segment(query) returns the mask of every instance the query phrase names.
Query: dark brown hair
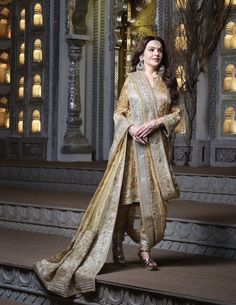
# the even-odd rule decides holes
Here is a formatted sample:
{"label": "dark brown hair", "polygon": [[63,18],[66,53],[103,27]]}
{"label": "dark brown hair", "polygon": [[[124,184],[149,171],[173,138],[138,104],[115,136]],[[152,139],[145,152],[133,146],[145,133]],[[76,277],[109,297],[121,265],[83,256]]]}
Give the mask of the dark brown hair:
{"label": "dark brown hair", "polygon": [[136,71],[136,67],[140,61],[140,57],[143,53],[148,43],[149,42],[153,40],[158,41],[161,43],[163,51],[163,57],[161,62],[157,70],[158,72],[159,67],[164,64],[165,69],[164,73],[161,76],[164,82],[169,90],[171,98],[171,104],[174,105],[178,104],[178,100],[179,96],[177,88],[177,83],[176,78],[172,76],[172,73],[170,69],[169,64],[168,56],[164,40],[161,37],[157,36],[158,37],[150,36],[143,37],[137,44],[134,55],[132,61],[131,73]]}

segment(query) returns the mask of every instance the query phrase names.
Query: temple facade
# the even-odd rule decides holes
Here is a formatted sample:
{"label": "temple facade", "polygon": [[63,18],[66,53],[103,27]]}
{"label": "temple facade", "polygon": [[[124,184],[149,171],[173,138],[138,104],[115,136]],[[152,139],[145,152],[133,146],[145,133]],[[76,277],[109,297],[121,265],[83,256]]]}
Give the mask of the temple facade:
{"label": "temple facade", "polygon": [[[80,0],[38,0],[2,1],[0,3],[0,152],[1,159],[62,161],[89,161],[107,160],[113,136],[113,109],[126,75],[129,71],[133,48],[138,39],[147,34],[163,36],[168,45],[167,25],[177,16],[181,1],[148,0],[142,1],[115,0],[111,1]],[[193,166],[236,166],[236,123],[235,119],[236,103],[236,80],[235,76],[236,54],[236,11],[233,5],[215,48],[205,66],[204,73],[200,73],[197,85],[197,99],[196,114],[192,123],[193,130],[190,147],[189,164]],[[186,113],[183,106],[183,118],[177,129],[174,141],[173,160],[178,165],[186,163]],[[182,47],[184,29],[180,22],[176,27],[175,42],[176,54]],[[184,78],[183,66],[179,63],[175,71],[179,86]]]}

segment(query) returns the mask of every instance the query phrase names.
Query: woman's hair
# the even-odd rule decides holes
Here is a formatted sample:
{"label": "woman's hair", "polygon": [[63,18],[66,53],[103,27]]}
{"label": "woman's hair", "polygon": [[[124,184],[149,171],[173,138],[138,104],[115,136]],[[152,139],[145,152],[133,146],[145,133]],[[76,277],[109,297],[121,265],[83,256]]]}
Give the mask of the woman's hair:
{"label": "woman's hair", "polygon": [[151,36],[147,36],[143,38],[137,43],[137,44],[134,55],[132,61],[131,73],[136,71],[136,67],[140,61],[140,57],[143,53],[148,43],[149,42],[153,40],[158,41],[161,43],[163,52],[163,57],[161,62],[157,69],[157,72],[160,66],[164,65],[165,69],[164,73],[161,76],[164,82],[169,90],[171,98],[171,104],[174,105],[178,104],[178,100],[179,96],[177,88],[177,83],[176,78],[172,76],[172,73],[170,69],[169,64],[168,56],[164,40],[161,37],[157,36],[158,37]]}

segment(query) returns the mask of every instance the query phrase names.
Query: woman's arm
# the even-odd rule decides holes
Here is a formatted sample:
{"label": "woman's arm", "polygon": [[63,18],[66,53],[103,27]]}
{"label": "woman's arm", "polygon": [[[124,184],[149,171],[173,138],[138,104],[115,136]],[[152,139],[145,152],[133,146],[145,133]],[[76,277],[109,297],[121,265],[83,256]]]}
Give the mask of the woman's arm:
{"label": "woman's arm", "polygon": [[156,120],[159,120],[160,123],[164,125],[167,136],[170,136],[172,132],[173,132],[180,121],[181,119],[181,111],[179,107],[180,106],[172,106],[169,114],[166,115]]}
{"label": "woman's arm", "polygon": [[146,138],[149,135],[153,132],[161,127],[164,127],[165,132],[166,130],[166,135],[169,136],[174,130],[180,121],[180,108],[177,106],[173,106],[172,108],[171,106],[170,114],[164,116],[150,121],[143,124],[139,129],[136,134],[137,136]]}
{"label": "woman's arm", "polygon": [[127,92],[127,86],[126,81],[123,86],[118,100],[115,106],[114,113],[114,120],[115,120],[121,116],[122,116],[127,119],[128,114],[129,110],[129,104]]}
{"label": "woman's arm", "polygon": [[140,127],[139,126],[135,126],[131,121],[130,105],[129,104],[127,88],[127,81],[129,80],[126,80],[121,91],[119,98],[115,107],[114,114],[114,121],[115,125],[121,123],[125,125],[123,126],[130,126],[129,129],[129,133],[135,141],[137,141],[143,144],[147,144],[147,139],[139,136],[137,135],[137,131],[138,131]]}

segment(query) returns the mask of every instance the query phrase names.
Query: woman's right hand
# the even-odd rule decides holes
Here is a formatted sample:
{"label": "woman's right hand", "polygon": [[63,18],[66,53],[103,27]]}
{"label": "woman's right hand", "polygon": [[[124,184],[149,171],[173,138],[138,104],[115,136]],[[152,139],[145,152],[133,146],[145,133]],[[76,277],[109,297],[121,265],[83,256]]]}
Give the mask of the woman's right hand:
{"label": "woman's right hand", "polygon": [[135,141],[136,141],[143,144],[147,144],[148,143],[148,139],[147,137],[143,137],[138,135],[137,134],[140,129],[140,126],[138,126],[132,125],[129,129],[129,133]]}

